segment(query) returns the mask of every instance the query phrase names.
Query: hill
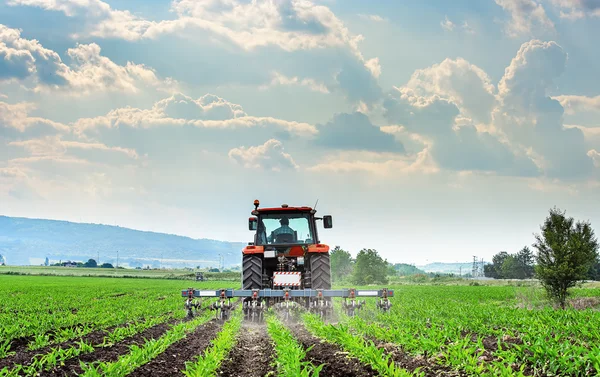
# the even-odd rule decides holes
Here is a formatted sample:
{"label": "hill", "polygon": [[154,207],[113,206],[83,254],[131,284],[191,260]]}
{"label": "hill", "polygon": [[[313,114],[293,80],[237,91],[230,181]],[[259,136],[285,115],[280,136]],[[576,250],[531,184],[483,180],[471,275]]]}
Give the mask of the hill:
{"label": "hill", "polygon": [[207,239],[194,239],[182,236],[130,229],[112,225],[78,223],[55,220],[35,219],[0,216],[0,253],[4,258],[6,263],[12,265],[39,265],[44,263],[45,257],[49,258],[50,263],[71,260],[84,262],[91,258],[100,260],[100,263],[117,264],[117,251],[119,266],[130,267],[142,267],[148,265],[152,267],[185,267],[206,266],[219,267],[219,254],[223,255],[223,266],[228,267],[241,264],[241,250],[246,243],[242,242],[230,242]]}

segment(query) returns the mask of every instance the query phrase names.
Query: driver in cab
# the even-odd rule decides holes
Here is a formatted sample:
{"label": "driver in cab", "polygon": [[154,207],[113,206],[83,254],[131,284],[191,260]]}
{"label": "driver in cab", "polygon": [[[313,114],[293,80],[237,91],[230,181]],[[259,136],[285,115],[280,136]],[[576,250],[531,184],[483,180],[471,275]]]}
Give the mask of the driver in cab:
{"label": "driver in cab", "polygon": [[284,234],[289,234],[290,236],[288,239],[286,236],[287,242],[293,242],[293,241],[295,237],[295,231],[290,227],[289,226],[289,219],[285,217],[280,220],[280,223],[282,225],[278,228],[272,231],[270,236],[269,237],[269,242],[272,243],[277,239],[279,235]]}

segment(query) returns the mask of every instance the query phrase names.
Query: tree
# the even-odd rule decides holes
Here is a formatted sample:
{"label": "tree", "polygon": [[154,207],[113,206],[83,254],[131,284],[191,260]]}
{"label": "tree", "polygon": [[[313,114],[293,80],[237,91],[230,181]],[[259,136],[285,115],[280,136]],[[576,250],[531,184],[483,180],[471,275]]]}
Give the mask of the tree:
{"label": "tree", "polygon": [[352,282],[357,285],[376,284],[387,284],[388,282],[387,272],[388,266],[388,262],[379,256],[376,250],[370,249],[363,249],[357,255],[352,276]]}
{"label": "tree", "polygon": [[83,263],[83,267],[97,267],[97,262],[93,259],[89,259],[84,265]]}
{"label": "tree", "polygon": [[499,276],[495,269],[493,264],[488,263],[484,265],[484,276],[487,277],[498,279],[500,277]]}
{"label": "tree", "polygon": [[334,282],[342,280],[343,278],[351,275],[353,267],[353,261],[349,252],[343,250],[337,245],[330,254],[330,260],[332,277],[332,281]]}
{"label": "tree", "polygon": [[534,274],[534,257],[533,253],[530,248],[526,246],[518,252],[515,256],[517,263],[517,270],[516,274],[518,279],[525,279],[532,278]]}
{"label": "tree", "polygon": [[45,259],[44,266],[49,266],[49,260],[47,256]]}
{"label": "tree", "polygon": [[108,263],[104,263],[99,266],[101,268],[114,268],[114,266],[112,264]]}
{"label": "tree", "polygon": [[580,281],[587,279],[591,267],[598,258],[598,243],[593,231],[589,222],[579,222],[575,223],[572,217],[567,218],[564,213],[554,207],[550,212],[541,228],[541,234],[535,234],[536,242],[533,246],[537,249],[535,273],[551,299],[556,301],[564,310],[566,299],[569,293],[568,289],[574,286]]}

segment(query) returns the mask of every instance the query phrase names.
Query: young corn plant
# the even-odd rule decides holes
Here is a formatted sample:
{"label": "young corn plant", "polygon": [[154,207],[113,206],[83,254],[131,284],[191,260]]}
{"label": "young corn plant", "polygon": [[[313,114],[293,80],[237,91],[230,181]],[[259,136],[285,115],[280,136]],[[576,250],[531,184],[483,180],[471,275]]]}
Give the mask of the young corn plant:
{"label": "young corn plant", "polygon": [[275,315],[271,313],[267,317],[267,330],[269,334],[274,342],[274,348],[277,355],[276,362],[276,366],[279,376],[292,377],[318,377],[324,365],[320,365],[316,366],[308,361],[303,361],[306,356],[306,352],[312,348],[304,349],[295,339],[291,332],[279,321]]}
{"label": "young corn plant", "polygon": [[370,340],[366,340],[364,337],[353,335],[349,330],[348,326],[344,324],[332,325],[325,324],[314,314],[307,313],[303,315],[304,323],[308,330],[315,335],[328,341],[339,345],[350,354],[366,364],[370,364],[372,368],[379,372],[382,376],[397,377],[424,376],[425,372],[420,372],[418,368],[412,373],[402,368],[395,365],[393,361],[383,348],[377,348]]}
{"label": "young corn plant", "polygon": [[157,339],[151,339],[141,346],[133,345],[130,353],[122,356],[116,362],[104,362],[87,364],[83,363],[80,364],[84,372],[80,376],[91,377],[95,377],[107,375],[114,377],[121,377],[133,372],[136,368],[149,362],[167,349],[172,344],[182,339],[188,334],[204,323],[208,322],[214,314],[207,312],[199,316],[188,322],[183,322],[176,325],[161,337]]}
{"label": "young corn plant", "polygon": [[237,342],[236,336],[239,332],[243,317],[241,310],[235,310],[227,323],[225,323],[222,329],[219,333],[216,338],[211,341],[212,345],[205,351],[203,355],[199,356],[196,361],[190,362],[186,362],[186,368],[182,373],[188,377],[203,377],[214,376],[224,359],[228,354],[231,349]]}

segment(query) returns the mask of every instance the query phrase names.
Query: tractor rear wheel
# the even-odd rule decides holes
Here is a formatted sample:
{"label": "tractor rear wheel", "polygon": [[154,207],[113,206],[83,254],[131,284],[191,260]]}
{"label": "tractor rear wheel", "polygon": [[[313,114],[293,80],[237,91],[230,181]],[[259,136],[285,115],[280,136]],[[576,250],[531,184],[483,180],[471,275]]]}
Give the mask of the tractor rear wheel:
{"label": "tractor rear wheel", "polygon": [[331,289],[331,278],[330,255],[328,254],[317,253],[310,256],[310,269],[311,289]]}
{"label": "tractor rear wheel", "polygon": [[262,259],[261,255],[243,255],[242,267],[243,271],[243,276],[242,289],[246,290],[255,289],[262,289],[263,278],[262,269]]}

